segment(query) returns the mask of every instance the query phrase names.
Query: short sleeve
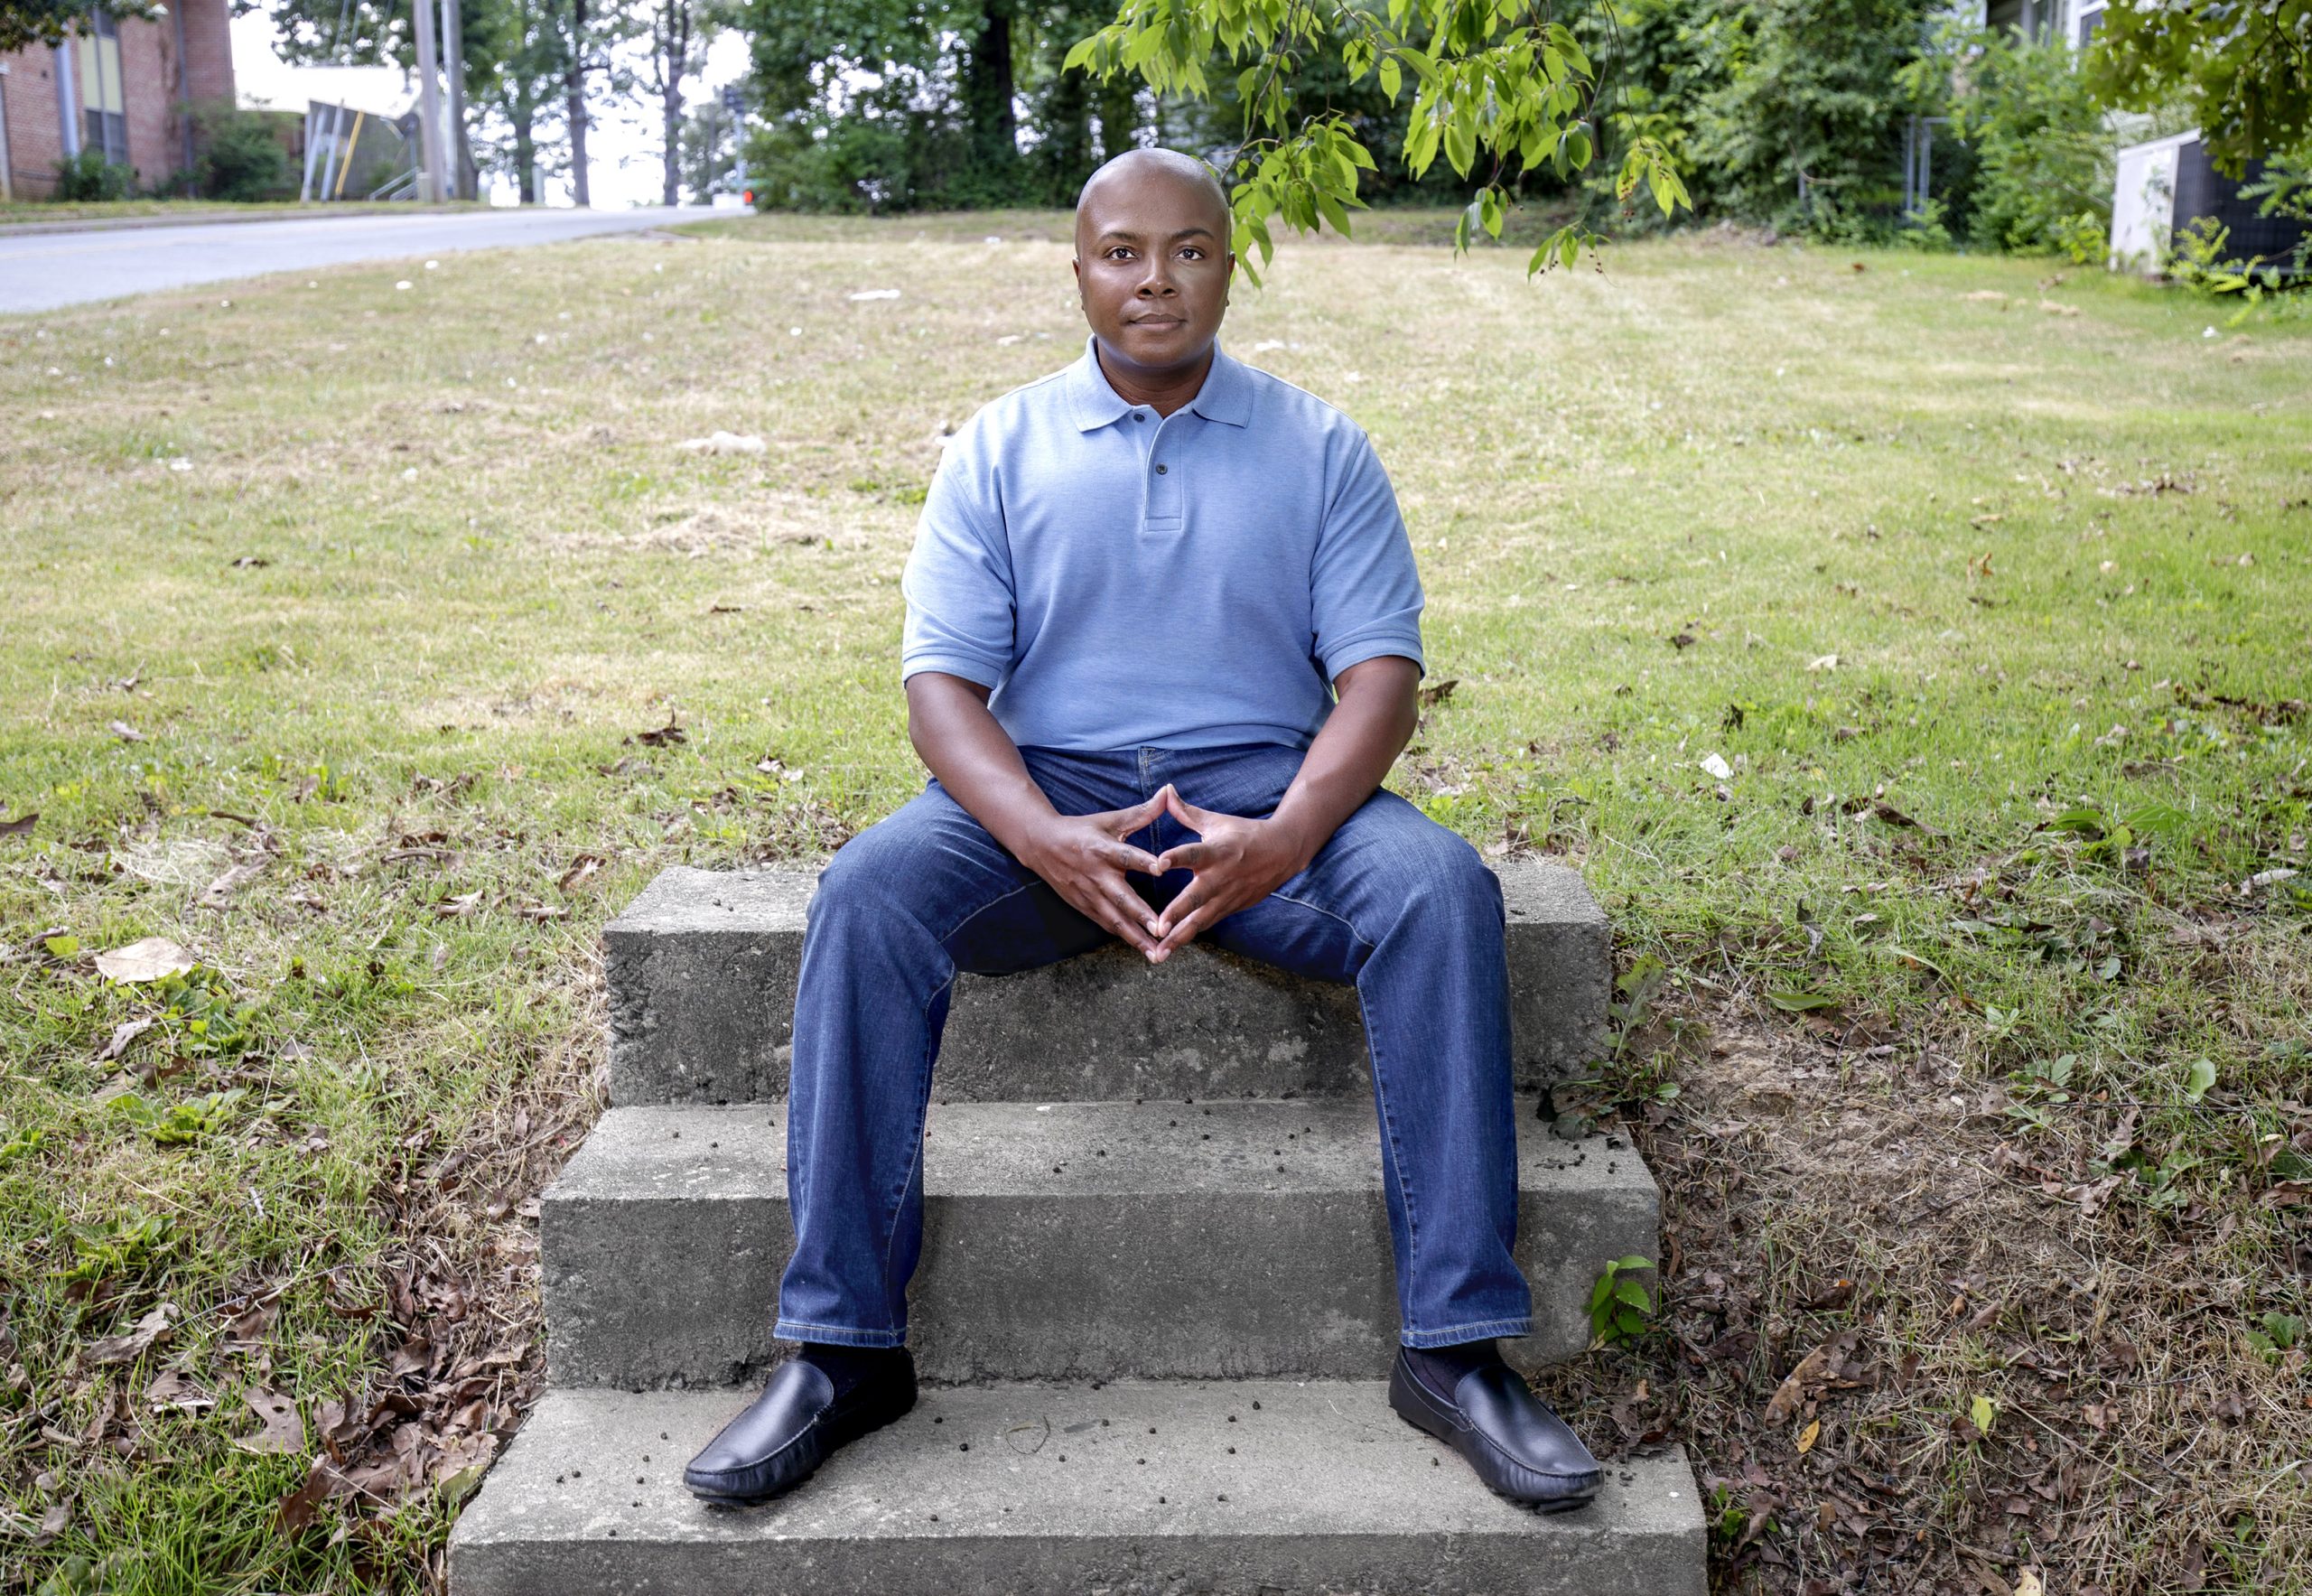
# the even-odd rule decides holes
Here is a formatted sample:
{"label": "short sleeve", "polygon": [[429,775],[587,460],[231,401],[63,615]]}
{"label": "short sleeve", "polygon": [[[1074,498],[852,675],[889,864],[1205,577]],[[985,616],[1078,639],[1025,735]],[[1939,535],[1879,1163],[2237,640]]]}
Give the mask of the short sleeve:
{"label": "short sleeve", "polygon": [[1384,655],[1398,655],[1422,666],[1419,618],[1424,601],[1410,541],[1393,488],[1368,439],[1358,430],[1329,498],[1313,559],[1311,583],[1314,657],[1329,681],[1357,662]]}
{"label": "short sleeve", "polygon": [[948,446],[932,479],[900,583],[907,609],[902,644],[902,678],[925,670],[952,674],[992,689],[1001,685],[1014,665],[1015,596],[1007,541],[994,503],[990,463],[977,445],[978,428],[968,428]]}

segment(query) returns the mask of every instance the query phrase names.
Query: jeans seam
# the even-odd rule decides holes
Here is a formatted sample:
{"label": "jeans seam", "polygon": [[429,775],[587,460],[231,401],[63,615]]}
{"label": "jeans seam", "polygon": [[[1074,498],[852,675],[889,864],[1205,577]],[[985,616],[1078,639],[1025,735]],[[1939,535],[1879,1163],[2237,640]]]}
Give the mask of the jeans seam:
{"label": "jeans seam", "polygon": [[1385,1134],[1385,1151],[1405,1208],[1407,1232],[1407,1255],[1400,1276],[1400,1311],[1410,1306],[1406,1287],[1417,1273],[1418,1224],[1413,1189],[1404,1177],[1396,1126],[1388,1105],[1388,1092],[1384,1088],[1377,1033],[1365,1013],[1365,994],[1360,985],[1357,990],[1361,1019],[1365,1021],[1374,1076],[1375,1099]]}
{"label": "jeans seam", "polygon": [[[1489,1336],[1507,1335],[1521,1336],[1533,1333],[1534,1321],[1531,1315],[1475,1321],[1432,1330],[1406,1329],[1403,1333],[1429,1337],[1449,1336],[1466,1340]],[[1415,1348],[1421,1350],[1430,1350],[1434,1349]],[[1400,1345],[1411,1345],[1403,1341],[1401,1337]]]}
{"label": "jeans seam", "polygon": [[1376,947],[1377,944],[1364,936],[1348,917],[1308,899],[1291,895],[1279,890],[1272,892],[1271,897],[1282,901],[1296,905],[1337,920],[1347,929],[1350,935],[1368,950]]}
{"label": "jeans seam", "polygon": [[[1418,1224],[1413,1189],[1404,1178],[1397,1130],[1382,1082],[1383,1069],[1377,1032],[1365,1011],[1366,995],[1360,981],[1357,986],[1360,1017],[1364,1020],[1374,1078],[1375,1101],[1384,1134],[1384,1149],[1405,1207],[1408,1255],[1403,1264],[1402,1287],[1417,1272],[1413,1256],[1418,1247]],[[1378,945],[1364,936],[1350,918],[1310,900],[1276,891],[1272,897],[1334,919],[1346,928],[1352,938],[1370,952]],[[1401,1312],[1407,1305],[1407,1298],[1400,1292]]]}
{"label": "jeans seam", "polygon": [[798,1330],[841,1330],[845,1335],[890,1335],[890,1330],[875,1330],[868,1325],[824,1325],[815,1319],[790,1319],[785,1314],[779,1314],[779,1324],[784,1325],[796,1325]]}
{"label": "jeans seam", "polygon": [[[1041,882],[1039,878],[1025,882],[971,910],[946,931],[935,938],[944,953],[947,950],[947,944],[974,919],[1015,897],[1030,891]],[[949,984],[955,978],[951,971]],[[926,999],[926,1010],[929,1005],[929,1000]],[[937,997],[936,989],[931,996]]]}
{"label": "jeans seam", "polygon": [[923,1005],[926,1038],[925,1056],[918,1073],[919,1097],[909,1166],[892,1206],[881,1256],[881,1274],[887,1316],[902,1320],[900,1329],[904,1330],[904,1313],[890,1315],[890,1255],[908,1190],[913,1185],[924,1145],[929,1092],[929,1079],[935,1043],[928,1020],[928,1010],[954,983],[956,974],[952,969],[948,978],[933,990]]}

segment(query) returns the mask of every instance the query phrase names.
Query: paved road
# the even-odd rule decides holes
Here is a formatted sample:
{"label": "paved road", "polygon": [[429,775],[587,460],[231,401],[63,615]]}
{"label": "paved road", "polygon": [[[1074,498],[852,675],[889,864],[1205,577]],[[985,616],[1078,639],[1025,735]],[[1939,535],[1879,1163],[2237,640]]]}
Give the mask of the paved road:
{"label": "paved road", "polygon": [[359,261],[436,256],[456,251],[555,242],[598,233],[631,231],[708,216],[706,209],[592,210],[511,208],[480,213],[304,217],[272,221],[191,224],[0,238],[0,313],[31,312],[191,285]]}

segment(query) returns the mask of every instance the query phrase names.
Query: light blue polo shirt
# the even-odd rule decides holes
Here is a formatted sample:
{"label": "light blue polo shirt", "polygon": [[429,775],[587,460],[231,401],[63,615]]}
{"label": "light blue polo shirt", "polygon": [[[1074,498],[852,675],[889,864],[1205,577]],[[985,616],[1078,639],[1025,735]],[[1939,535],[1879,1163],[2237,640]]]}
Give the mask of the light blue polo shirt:
{"label": "light blue polo shirt", "polygon": [[1330,712],[1330,679],[1357,662],[1385,654],[1422,661],[1419,621],[1423,598],[1408,537],[1390,483],[1364,431],[1331,405],[1218,350],[1198,395],[1168,417],[1126,404],[1106,382],[1090,338],[1075,365],[991,401],[950,440],[929,490],[904,576],[903,677],[932,669],[992,687],[989,707],[1016,744],[1082,751],[1270,742],[1306,748]]}

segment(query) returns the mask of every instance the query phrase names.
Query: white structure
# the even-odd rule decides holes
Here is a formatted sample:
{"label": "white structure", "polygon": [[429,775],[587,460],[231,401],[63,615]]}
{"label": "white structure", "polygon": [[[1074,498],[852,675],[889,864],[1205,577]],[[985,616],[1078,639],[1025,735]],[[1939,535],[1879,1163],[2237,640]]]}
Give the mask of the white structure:
{"label": "white structure", "polygon": [[2179,164],[2185,146],[2195,143],[2199,134],[2195,130],[2127,146],[2118,153],[2108,264],[2110,269],[2157,274],[2173,232]]}

